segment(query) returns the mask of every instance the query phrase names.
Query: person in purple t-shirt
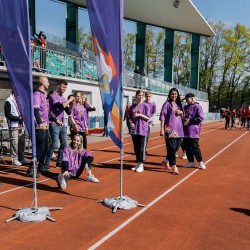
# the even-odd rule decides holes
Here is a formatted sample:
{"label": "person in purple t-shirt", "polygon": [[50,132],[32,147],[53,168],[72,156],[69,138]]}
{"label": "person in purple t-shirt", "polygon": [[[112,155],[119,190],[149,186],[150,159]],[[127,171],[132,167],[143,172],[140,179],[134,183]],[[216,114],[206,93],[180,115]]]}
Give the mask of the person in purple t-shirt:
{"label": "person in purple t-shirt", "polygon": [[136,93],[136,103],[132,104],[130,108],[129,118],[130,120],[130,126],[131,130],[130,131],[132,138],[134,146],[134,151],[136,155],[137,165],[131,169],[134,171],[139,172],[140,172],[144,171],[144,167],[143,164],[145,160],[145,152],[148,133],[148,122],[150,119],[150,109],[148,105],[144,102],[143,101],[144,95],[142,90],[137,90]]}
{"label": "person in purple t-shirt", "polygon": [[159,119],[161,122],[161,126],[160,135],[165,137],[166,146],[167,150],[167,154],[166,159],[162,161],[162,165],[168,170],[172,170],[172,174],[180,174],[176,165],[176,153],[180,146],[183,138],[184,137],[182,121],[182,116],[183,112],[182,105],[179,93],[176,88],[172,88],[169,92],[167,101],[163,104],[160,115]]}
{"label": "person in purple t-shirt", "polygon": [[[35,90],[33,95],[34,113],[35,117],[36,135],[36,148],[38,167],[38,172],[42,172],[46,171],[44,164],[45,164],[45,160],[48,149],[48,139],[49,117],[49,109],[48,104],[46,98],[46,92],[48,89],[49,85],[50,85],[47,77],[39,77],[38,84],[38,90]],[[27,171],[27,175],[31,177],[33,177],[33,163],[31,163]],[[39,174],[37,174],[37,177],[39,177]]]}
{"label": "person in purple t-shirt", "polygon": [[73,136],[72,140],[69,145],[64,148],[63,153],[63,157],[61,169],[62,173],[58,175],[58,178],[57,178],[59,186],[63,190],[67,188],[67,183],[70,178],[74,178],[73,179],[77,178],[81,175],[84,169],[87,174],[87,181],[98,183],[99,181],[98,179],[93,176],[91,169],[91,162],[92,164],[94,158],[93,157],[88,151],[83,148],[83,140],[81,135],[77,134]]}
{"label": "person in purple t-shirt", "polygon": [[64,147],[67,146],[67,125],[64,121],[64,110],[68,114],[70,114],[73,107],[75,98],[72,96],[67,100],[63,97],[63,93],[66,91],[68,83],[64,80],[60,80],[58,84],[57,90],[52,93],[49,97],[50,119],[50,123],[49,127],[51,138],[51,144],[46,157],[45,166],[46,171],[49,171],[49,167],[50,161],[56,148],[58,148],[58,142],[60,139],[60,147],[58,153],[57,166],[61,166],[62,160],[62,155]]}
{"label": "person in purple t-shirt", "polygon": [[74,94],[75,100],[76,98],[76,103],[72,109],[71,116],[71,123],[72,127],[71,132],[72,139],[74,135],[78,133],[79,134],[83,137],[83,145],[84,149],[87,149],[87,144],[88,124],[88,112],[97,110],[87,102],[85,104],[86,95],[83,95],[81,92],[77,91]]}
{"label": "person in purple t-shirt", "polygon": [[[151,102],[151,97],[152,95],[150,91],[146,91],[145,94],[145,100],[144,102],[149,105],[150,111],[150,120],[148,122],[148,133],[146,147],[147,147],[148,142],[150,134],[151,126],[154,126],[155,124],[156,105],[156,103],[152,101]],[[147,150],[146,153],[147,155]]]}
{"label": "person in purple t-shirt", "polygon": [[195,95],[192,93],[188,93],[185,97],[187,104],[184,108],[183,122],[184,128],[184,137],[183,141],[189,163],[187,163],[184,167],[188,168],[192,168],[195,167],[194,158],[195,157],[199,164],[199,168],[202,169],[206,169],[206,167],[202,160],[202,156],[201,151],[199,145],[199,140],[201,129],[201,124],[204,120],[204,116],[202,108],[199,104],[195,102]]}

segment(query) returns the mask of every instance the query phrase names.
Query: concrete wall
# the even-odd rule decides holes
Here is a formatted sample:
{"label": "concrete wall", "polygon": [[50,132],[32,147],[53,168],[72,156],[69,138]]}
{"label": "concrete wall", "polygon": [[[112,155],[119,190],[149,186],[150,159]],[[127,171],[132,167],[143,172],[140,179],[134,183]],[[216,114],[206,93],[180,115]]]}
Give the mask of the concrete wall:
{"label": "concrete wall", "polygon": [[[90,116],[103,116],[103,112],[101,98],[99,89],[99,85],[97,82],[93,81],[74,79],[65,77],[61,77],[50,75],[46,75],[49,79],[51,85],[50,86],[49,90],[57,88],[57,82],[62,79],[65,79],[69,84],[67,90],[64,95],[66,98],[76,90],[84,92],[88,94],[88,99],[91,104],[96,107],[96,111],[90,113]],[[1,72],[4,77],[0,79],[0,116],[3,115],[4,103],[6,99],[9,95],[11,91],[11,86],[8,77],[7,72]],[[167,99],[167,95],[160,93],[152,92],[152,99],[157,105],[157,115],[159,115],[161,108],[163,104]],[[137,89],[126,87],[124,89],[124,109],[128,100],[132,103],[134,99],[135,93]],[[196,99],[198,103],[203,107],[204,113],[208,113],[208,108],[209,104],[207,100]],[[37,88],[36,84],[38,77],[42,74],[38,73],[33,73],[34,88]]]}

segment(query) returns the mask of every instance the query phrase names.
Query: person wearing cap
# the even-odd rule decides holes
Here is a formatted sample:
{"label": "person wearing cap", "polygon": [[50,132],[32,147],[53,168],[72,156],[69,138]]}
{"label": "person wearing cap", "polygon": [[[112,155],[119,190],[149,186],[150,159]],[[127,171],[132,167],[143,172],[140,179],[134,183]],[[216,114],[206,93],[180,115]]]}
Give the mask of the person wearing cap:
{"label": "person wearing cap", "polygon": [[49,148],[43,170],[44,172],[49,171],[49,167],[50,161],[56,148],[58,148],[58,142],[60,139],[60,147],[58,152],[57,165],[58,167],[61,166],[63,149],[67,146],[67,126],[64,120],[64,110],[68,114],[70,114],[73,107],[75,98],[72,96],[67,100],[63,97],[63,93],[66,91],[68,83],[64,80],[60,80],[58,84],[57,90],[52,93],[49,97],[50,122],[49,127],[51,138],[51,144]]}
{"label": "person wearing cap", "polygon": [[183,167],[190,168],[191,168],[195,167],[194,158],[195,157],[199,165],[199,168],[204,170],[206,167],[202,160],[202,156],[199,144],[199,140],[201,129],[201,123],[203,122],[204,118],[203,110],[201,106],[196,102],[195,101],[195,95],[192,93],[188,93],[185,97],[187,103],[184,107],[183,123],[184,135],[183,143],[186,150],[187,157],[189,162]]}
{"label": "person wearing cap", "polygon": [[183,138],[184,137],[182,120],[183,110],[181,101],[179,93],[176,88],[172,88],[169,93],[167,100],[163,105],[161,111],[159,119],[161,122],[161,126],[160,135],[165,137],[165,140],[167,151],[166,159],[162,161],[163,167],[167,170],[171,170],[173,174],[179,175],[178,169],[176,165],[176,153],[180,146]]}

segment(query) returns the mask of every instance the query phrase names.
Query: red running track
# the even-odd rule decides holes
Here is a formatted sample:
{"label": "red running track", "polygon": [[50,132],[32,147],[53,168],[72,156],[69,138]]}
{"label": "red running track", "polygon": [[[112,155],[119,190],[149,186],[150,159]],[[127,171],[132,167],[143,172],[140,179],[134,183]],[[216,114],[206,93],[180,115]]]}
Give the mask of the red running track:
{"label": "red running track", "polygon": [[200,144],[207,170],[189,169],[181,168],[187,161],[178,158],[177,163],[180,172],[179,176],[173,175],[162,168],[160,163],[165,156],[166,152],[163,138],[158,133],[152,133],[148,147],[148,154],[144,173],[135,173],[129,169],[135,165],[135,157],[133,153],[133,146],[130,138],[125,138],[124,149],[123,194],[128,196],[148,206],[144,208],[137,208],[125,211],[121,209],[114,214],[109,209],[94,201],[110,197],[116,197],[120,195],[120,153],[110,140],[89,144],[89,148],[95,157],[94,173],[100,179],[100,183],[96,184],[85,181],[85,175],[79,180],[73,180],[69,182],[69,187],[64,191],[58,190],[55,178],[60,169],[52,168],[51,176],[38,178],[38,206],[57,207],[63,207],[63,211],[55,211],[51,214],[58,222],[45,221],[37,223],[26,223],[15,220],[9,223],[4,223],[19,208],[32,206],[33,193],[32,180],[25,176],[26,167],[14,167],[10,165],[1,165],[0,180],[0,195],[1,199],[0,208],[0,249],[96,249],[242,249],[249,249],[250,244],[249,227],[250,204],[249,199],[250,191],[249,186],[250,182],[249,159],[248,155],[250,136],[248,131],[237,130],[233,131],[224,130],[222,121],[203,124]]}

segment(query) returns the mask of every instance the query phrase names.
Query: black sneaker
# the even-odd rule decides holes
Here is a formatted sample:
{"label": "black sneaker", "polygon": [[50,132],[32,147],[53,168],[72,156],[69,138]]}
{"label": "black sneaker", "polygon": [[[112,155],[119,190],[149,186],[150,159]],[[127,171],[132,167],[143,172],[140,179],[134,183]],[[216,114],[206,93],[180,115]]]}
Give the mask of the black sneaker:
{"label": "black sneaker", "polygon": [[61,164],[58,162],[56,162],[56,168],[61,168]]}
{"label": "black sneaker", "polygon": [[[26,175],[29,177],[33,177],[33,169],[28,168],[26,172]],[[39,178],[40,176],[38,172],[36,175],[36,178]]]}
{"label": "black sneaker", "polygon": [[42,166],[44,167],[38,167],[38,171],[37,169],[38,173],[42,173],[40,174],[47,172],[49,172],[49,168]]}

